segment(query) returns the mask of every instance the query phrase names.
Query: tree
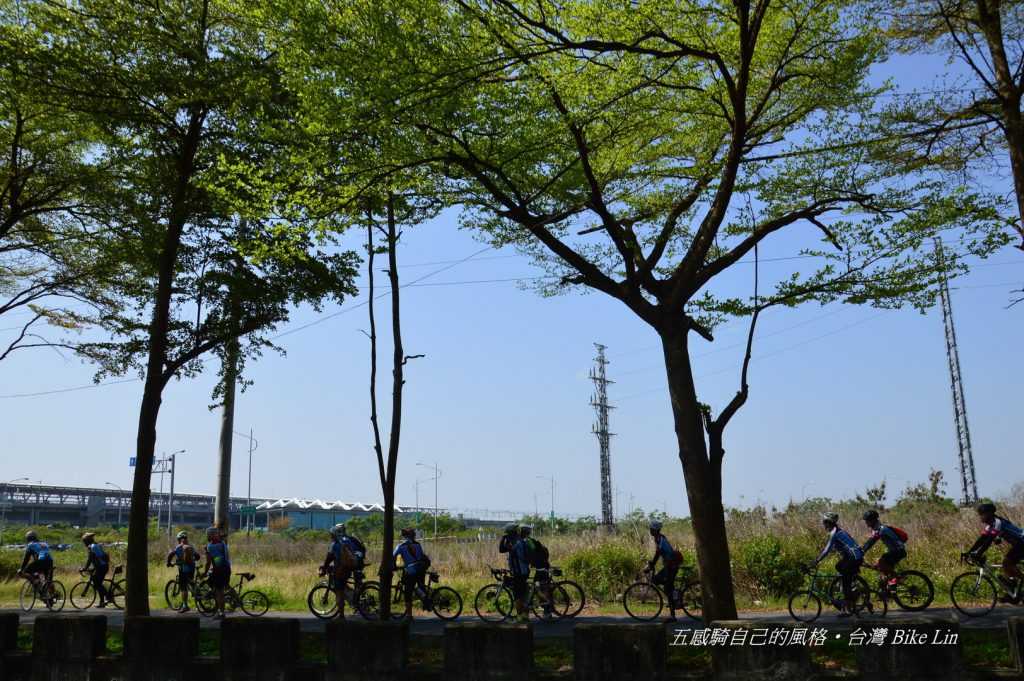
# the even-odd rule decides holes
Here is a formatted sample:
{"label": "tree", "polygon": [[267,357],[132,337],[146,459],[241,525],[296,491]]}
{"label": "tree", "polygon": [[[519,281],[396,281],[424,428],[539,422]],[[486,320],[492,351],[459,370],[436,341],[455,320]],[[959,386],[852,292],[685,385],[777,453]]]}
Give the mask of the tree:
{"label": "tree", "polygon": [[969,75],[949,78],[932,89],[913,93],[889,107],[894,132],[901,135],[904,143],[899,150],[899,162],[906,163],[908,155],[922,165],[958,172],[979,170],[983,176],[991,171],[992,163],[1003,165],[1008,157],[1016,202],[1016,216],[1008,221],[1019,239],[1016,247],[1024,250],[1024,116],[1021,109],[1024,81],[1024,3],[1018,0],[870,0],[871,11],[884,20],[886,32],[897,50],[911,54],[930,51],[946,55],[950,61],[961,61]]}
{"label": "tree", "polygon": [[[516,246],[551,270],[545,293],[587,286],[620,301],[660,336],[678,447],[693,524],[707,616],[712,619],[736,617],[721,491],[726,428],[749,398],[748,380],[758,316],[773,306],[836,302],[926,306],[933,301],[939,269],[926,239],[944,230],[959,245],[951,267],[962,270],[965,253],[984,254],[1006,239],[993,208],[980,198],[933,180],[917,180],[889,162],[871,114],[876,90],[865,84],[870,66],[885,54],[874,22],[838,0],[628,3],[479,0],[374,3],[367,2],[293,3],[286,9],[305,57],[299,70],[321,92],[346,101],[360,130],[387,129],[396,142],[385,157],[393,167],[429,166],[447,193],[467,209],[463,219],[496,246]],[[716,324],[735,315],[751,318],[735,396],[718,410],[700,400],[689,352],[693,333],[712,343]],[[759,282],[758,247],[764,242],[792,249],[800,263],[814,268]],[[751,294],[740,295],[723,283],[725,272],[752,263]]]}
{"label": "tree", "polygon": [[283,217],[269,209],[267,200],[279,190],[271,177],[243,194],[223,179],[237,165],[258,164],[274,153],[289,154],[289,138],[272,131],[288,119],[289,99],[277,84],[273,59],[233,19],[232,6],[218,0],[180,0],[172,3],[142,4],[128,0],[84,0],[68,3],[28,3],[27,16],[40,41],[26,59],[48,91],[66,97],[69,108],[87,117],[102,133],[91,152],[109,168],[116,181],[106,188],[103,222],[108,239],[103,246],[122,263],[116,291],[126,310],[101,319],[113,340],[82,345],[79,351],[100,364],[99,376],[137,370],[144,382],[139,418],[127,557],[127,613],[148,614],[147,528],[151,466],[163,389],[172,378],[197,375],[207,352],[223,355],[240,339],[239,364],[271,345],[265,333],[288,318],[291,307],[351,293],[356,255],[348,253],[327,254],[318,244],[317,221]]}

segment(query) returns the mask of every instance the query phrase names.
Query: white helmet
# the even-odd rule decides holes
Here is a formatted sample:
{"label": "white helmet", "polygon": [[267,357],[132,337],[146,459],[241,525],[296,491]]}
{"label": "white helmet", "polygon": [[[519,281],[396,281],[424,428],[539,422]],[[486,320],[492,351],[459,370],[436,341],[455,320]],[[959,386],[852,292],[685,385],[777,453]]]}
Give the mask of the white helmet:
{"label": "white helmet", "polygon": [[330,532],[331,536],[335,537],[340,536],[344,536],[346,532],[346,525],[343,523],[338,523],[332,528]]}
{"label": "white helmet", "polygon": [[830,511],[822,514],[821,518],[823,522],[827,522],[833,525],[838,525],[839,515],[835,512]]}

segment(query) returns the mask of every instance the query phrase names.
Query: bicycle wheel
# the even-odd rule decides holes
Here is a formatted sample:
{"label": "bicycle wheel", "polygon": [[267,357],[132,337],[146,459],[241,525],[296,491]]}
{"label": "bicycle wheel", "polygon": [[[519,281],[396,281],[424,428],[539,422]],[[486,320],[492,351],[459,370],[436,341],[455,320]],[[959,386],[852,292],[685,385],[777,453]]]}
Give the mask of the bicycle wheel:
{"label": "bicycle wheel", "polygon": [[92,606],[96,599],[96,591],[91,583],[87,581],[82,581],[74,585],[71,590],[70,597],[73,608],[81,610],[86,609]]}
{"label": "bicycle wheel", "polygon": [[820,598],[812,592],[807,590],[802,590],[794,593],[790,598],[788,604],[788,609],[790,614],[796,621],[809,623],[815,621],[821,614],[822,603]]}
{"label": "bicycle wheel", "polygon": [[172,610],[180,610],[184,601],[180,585],[178,580],[174,579],[167,582],[164,592],[167,607]]}
{"label": "bicycle wheel", "polygon": [[432,608],[434,613],[440,618],[446,620],[452,620],[457,618],[461,614],[463,606],[463,602],[461,597],[453,588],[442,586],[432,590],[431,594]]}
{"label": "bicycle wheel", "polygon": [[193,589],[193,597],[197,608],[202,614],[207,615],[215,614],[217,607],[216,597],[212,588],[207,582],[202,581],[194,584]]}
{"label": "bicycle wheel", "polygon": [[934,598],[934,587],[930,579],[924,574],[918,571],[908,570],[897,574],[897,583],[892,596],[901,609],[909,611],[920,611],[926,609],[932,602]]}
{"label": "bicycle wheel", "polygon": [[241,609],[247,614],[253,617],[259,617],[267,613],[270,607],[270,599],[263,593],[257,590],[249,590],[242,593],[240,599]]}
{"label": "bicycle wheel", "polygon": [[380,618],[381,603],[381,593],[379,584],[372,582],[367,582],[358,587],[355,597],[355,607],[357,612],[365,619],[372,620]]}
{"label": "bicycle wheel", "polygon": [[580,614],[584,608],[586,603],[585,593],[580,585],[573,581],[569,580],[564,580],[557,583],[566,593],[569,599],[569,605],[564,616],[570,618],[575,617]]}
{"label": "bicycle wheel", "polygon": [[691,619],[698,620],[702,620],[702,594],[700,582],[694,582],[684,586],[681,590],[677,591],[679,602],[683,610]]}
{"label": "bicycle wheel", "polygon": [[65,588],[61,582],[54,580],[49,584],[49,593],[44,596],[43,600],[47,608],[51,612],[59,612],[64,608],[67,596]]}
{"label": "bicycle wheel", "polygon": [[969,617],[979,617],[989,614],[995,607],[998,593],[995,585],[990,577],[974,572],[967,572],[956,577],[953,581],[950,588],[950,594],[953,605],[960,612]]}
{"label": "bicycle wheel", "polygon": [[231,613],[241,608],[241,601],[238,593],[233,587],[228,587],[224,592],[224,609],[225,613]]}
{"label": "bicycle wheel", "polygon": [[19,601],[21,609],[25,612],[29,612],[34,608],[36,597],[36,589],[34,584],[27,579],[22,586],[19,595]]}
{"label": "bicycle wheel", "polygon": [[500,584],[489,584],[480,589],[477,593],[474,600],[474,609],[481,620],[488,622],[501,622],[512,616],[514,609],[514,597],[510,589]]}
{"label": "bicycle wheel", "polygon": [[637,582],[628,587],[623,596],[623,604],[626,611],[632,618],[642,621],[649,621],[659,617],[664,607],[664,595],[658,587],[646,582]]}
{"label": "bicycle wheel", "polygon": [[307,597],[307,605],[311,613],[316,617],[320,619],[329,619],[334,617],[337,613],[337,599],[334,591],[326,584],[318,584],[311,589]]}
{"label": "bicycle wheel", "polygon": [[[870,614],[877,608],[872,599],[873,595],[871,590],[866,581],[861,576],[857,575],[852,579],[852,587],[854,603],[852,609],[855,614]],[[842,580],[840,576],[835,576],[830,583],[828,597],[833,606],[838,608],[838,604],[844,600],[844,595],[842,587]],[[875,599],[880,602],[884,602],[884,599]]]}
{"label": "bicycle wheel", "polygon": [[108,589],[109,602],[113,603],[114,607],[120,610],[124,609],[126,593],[126,583],[124,579],[111,583]]}
{"label": "bicycle wheel", "polygon": [[551,598],[549,603],[547,596],[541,588],[535,587],[531,592],[529,604],[529,608],[539,620],[550,620],[564,618],[571,604],[567,592],[557,584],[553,584],[550,589]]}

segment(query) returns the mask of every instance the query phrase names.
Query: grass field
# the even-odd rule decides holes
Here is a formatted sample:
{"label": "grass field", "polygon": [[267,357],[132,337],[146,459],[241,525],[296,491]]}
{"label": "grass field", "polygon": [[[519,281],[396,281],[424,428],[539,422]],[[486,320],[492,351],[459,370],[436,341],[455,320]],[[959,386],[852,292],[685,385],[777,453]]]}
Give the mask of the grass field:
{"label": "grass field", "polygon": [[[859,518],[865,504],[854,501],[838,502],[816,499],[778,509],[729,510],[728,528],[737,601],[740,609],[784,609],[789,594],[804,582],[798,566],[815,556],[825,538],[818,517],[824,508],[838,509],[842,524],[861,540],[869,533]],[[644,517],[638,513],[611,534],[585,528],[545,534],[539,526],[541,540],[550,548],[552,562],[585,588],[592,612],[620,613],[619,596],[653,552]],[[936,604],[948,604],[948,585],[964,568],[959,565],[959,555],[977,536],[980,526],[972,509],[961,509],[936,494],[907,500],[906,496],[883,514],[883,519],[909,532],[909,558],[903,566],[921,570],[932,577],[936,587]],[[239,533],[230,538],[234,572],[252,571],[258,578],[249,585],[269,595],[275,611],[304,610],[307,591],[318,581],[317,568],[327,550],[328,535],[284,532],[247,537]],[[469,541],[467,532],[461,541],[424,539],[424,545],[444,583],[462,593],[466,612],[471,612],[475,592],[490,580],[488,565],[504,566],[504,556],[497,552],[497,540]],[[174,576],[174,570],[164,567],[163,559],[170,547],[167,538],[151,539],[149,576],[152,606],[162,607],[164,584]],[[0,606],[16,606],[20,581],[13,577],[22,557],[19,551],[0,551]],[[57,577],[69,588],[80,579],[77,571],[86,556],[79,541],[66,551],[56,553]],[[683,549],[687,562],[693,564],[693,532],[687,520],[667,519],[665,534]],[[51,542],[70,541],[82,531],[69,528],[40,528],[41,537]],[[369,552],[368,578],[374,578],[381,551],[380,537],[365,536]],[[1000,512],[1019,523],[1024,519],[1024,503],[1001,503]],[[99,527],[99,540],[111,543],[123,540],[125,534]],[[20,530],[12,527],[3,538],[8,542],[15,541]],[[122,550],[115,547],[110,550],[115,564],[123,561]],[[869,558],[876,558],[883,549],[879,545]],[[990,560],[995,560],[1001,549],[993,549]]]}

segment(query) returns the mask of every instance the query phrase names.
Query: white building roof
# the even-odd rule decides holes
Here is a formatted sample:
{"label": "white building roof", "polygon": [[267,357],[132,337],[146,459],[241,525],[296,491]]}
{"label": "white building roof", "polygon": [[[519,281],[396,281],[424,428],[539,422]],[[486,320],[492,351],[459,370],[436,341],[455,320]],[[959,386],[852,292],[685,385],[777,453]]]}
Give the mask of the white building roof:
{"label": "white building roof", "polygon": [[[340,501],[325,501],[318,499],[283,498],[273,501],[267,501],[260,504],[256,507],[256,511],[289,510],[313,511],[320,510],[331,511],[384,512],[383,504],[375,503],[368,504],[356,502],[352,503]],[[395,512],[404,512],[402,508],[395,506]]]}

